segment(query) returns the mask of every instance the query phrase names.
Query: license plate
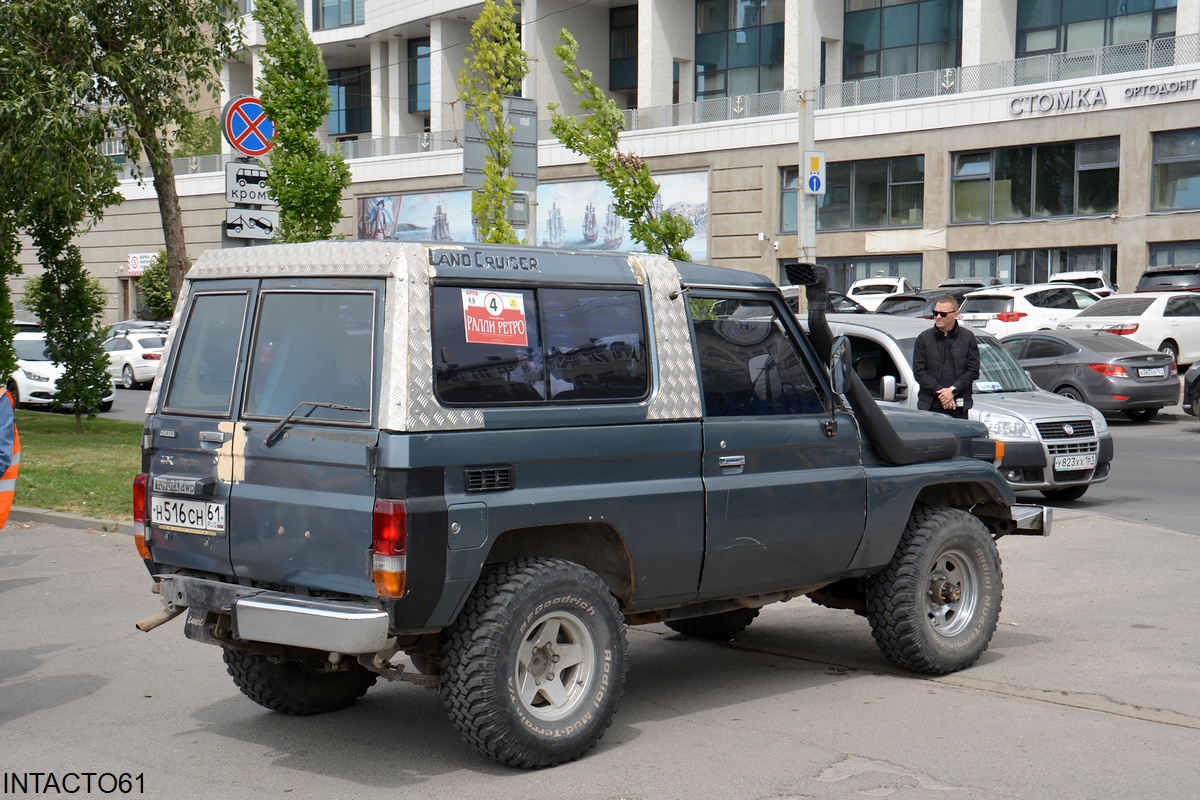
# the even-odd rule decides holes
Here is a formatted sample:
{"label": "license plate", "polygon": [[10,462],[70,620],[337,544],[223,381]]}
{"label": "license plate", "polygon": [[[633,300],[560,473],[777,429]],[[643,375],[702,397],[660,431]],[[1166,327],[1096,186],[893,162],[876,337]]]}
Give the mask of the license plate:
{"label": "license plate", "polygon": [[1165,377],[1166,373],[1166,367],[1159,367],[1157,368],[1139,368],[1138,373],[1139,377]]}
{"label": "license plate", "polygon": [[977,327],[981,328],[986,326],[987,320],[985,319],[966,319],[964,321],[967,326],[972,327]]}
{"label": "license plate", "polygon": [[1054,469],[1057,471],[1065,471],[1094,468],[1096,465],[1096,454],[1092,453],[1084,454],[1057,456],[1054,460]]}
{"label": "license plate", "polygon": [[218,535],[225,532],[225,504],[221,502],[211,502],[156,496],[151,497],[151,523],[157,527],[207,535]]}

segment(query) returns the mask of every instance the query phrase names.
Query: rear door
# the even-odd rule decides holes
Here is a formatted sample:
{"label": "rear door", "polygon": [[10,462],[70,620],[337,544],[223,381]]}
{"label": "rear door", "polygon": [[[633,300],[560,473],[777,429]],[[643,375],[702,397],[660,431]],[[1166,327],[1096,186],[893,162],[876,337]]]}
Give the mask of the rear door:
{"label": "rear door", "polygon": [[[1069,374],[1076,368],[1072,358],[1079,350],[1059,340],[1043,336],[1030,336],[1023,356],[1019,360],[1020,365],[1040,388],[1053,392],[1070,380]],[[1085,388],[1080,380],[1074,380],[1075,387],[1081,390]]]}
{"label": "rear door", "polygon": [[[831,414],[829,394],[781,309],[762,295],[728,293],[692,294],[691,306],[696,354],[704,400],[702,473],[705,487],[705,559],[701,584],[701,598],[770,591],[828,579],[839,574],[849,562],[861,539],[865,526],[866,488],[857,432],[848,414]],[[827,436],[826,425],[833,419],[838,424],[839,435]]]}
{"label": "rear door", "polygon": [[379,335],[384,297],[384,281],[313,279],[302,281],[263,281],[253,315],[247,350],[249,356],[231,449],[230,560],[235,575],[261,582],[362,595],[374,595],[370,559],[375,482],[372,457],[378,440]]}
{"label": "rear door", "polygon": [[1179,363],[1186,365],[1200,360],[1200,295],[1187,295],[1168,298],[1164,310],[1164,321],[1168,323],[1168,334],[1177,343],[1179,350]]}

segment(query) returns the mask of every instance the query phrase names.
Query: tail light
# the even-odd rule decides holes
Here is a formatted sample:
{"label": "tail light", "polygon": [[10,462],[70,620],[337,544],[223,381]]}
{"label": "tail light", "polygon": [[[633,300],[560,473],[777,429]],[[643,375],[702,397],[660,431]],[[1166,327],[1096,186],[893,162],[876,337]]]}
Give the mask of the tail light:
{"label": "tail light", "polygon": [[1130,335],[1136,332],[1139,327],[1139,323],[1121,323],[1104,328],[1108,332],[1117,335]]}
{"label": "tail light", "polygon": [[1016,322],[1027,316],[1026,312],[1002,312],[997,314],[995,318],[999,321],[1007,323]]}
{"label": "tail light", "polygon": [[1087,365],[1090,369],[1108,377],[1129,377],[1128,373],[1122,366],[1111,364],[1096,363]]}
{"label": "tail light", "polygon": [[139,555],[145,560],[150,561],[152,557],[147,542],[147,535],[149,528],[147,516],[147,498],[148,474],[140,473],[134,477],[132,496],[133,506],[134,540]]}
{"label": "tail light", "polygon": [[406,578],[407,511],[403,501],[387,500],[376,500],[373,509],[372,573],[374,583],[379,597],[399,598],[404,594]]}
{"label": "tail light", "polygon": [[153,360],[161,360],[163,354],[159,353],[144,353],[141,355],[141,359],[150,361]]}
{"label": "tail light", "polygon": [[1178,377],[1178,367],[1176,361],[1172,360],[1169,369],[1169,377]]}

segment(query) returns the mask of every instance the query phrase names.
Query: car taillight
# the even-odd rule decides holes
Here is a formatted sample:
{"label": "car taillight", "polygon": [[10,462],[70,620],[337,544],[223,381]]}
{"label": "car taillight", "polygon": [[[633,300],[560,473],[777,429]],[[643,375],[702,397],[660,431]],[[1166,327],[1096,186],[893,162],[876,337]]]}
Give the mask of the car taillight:
{"label": "car taillight", "polygon": [[1008,323],[1009,322],[1017,322],[1028,315],[1024,312],[1001,312],[994,317],[999,321]]}
{"label": "car taillight", "polygon": [[161,353],[143,353],[140,357],[144,360],[161,360]]}
{"label": "car taillight", "polygon": [[1171,363],[1169,370],[1169,377],[1178,377],[1178,370],[1177,363],[1173,360]]}
{"label": "car taillight", "polygon": [[379,596],[396,598],[403,596],[406,579],[406,560],[407,514],[404,502],[392,500],[375,500],[372,520],[373,524],[372,561],[373,580]]}
{"label": "car taillight", "polygon": [[1121,323],[1104,328],[1108,332],[1117,335],[1129,335],[1135,333],[1139,327],[1139,323]]}
{"label": "car taillight", "polygon": [[139,555],[145,560],[150,561],[152,557],[147,542],[147,535],[149,528],[147,520],[147,498],[148,474],[140,473],[134,477],[132,494],[133,506],[134,540]]}
{"label": "car taillight", "polygon": [[1120,365],[1106,364],[1098,363],[1100,364],[1088,364],[1089,368],[1103,375],[1110,377],[1130,377],[1125,369]]}

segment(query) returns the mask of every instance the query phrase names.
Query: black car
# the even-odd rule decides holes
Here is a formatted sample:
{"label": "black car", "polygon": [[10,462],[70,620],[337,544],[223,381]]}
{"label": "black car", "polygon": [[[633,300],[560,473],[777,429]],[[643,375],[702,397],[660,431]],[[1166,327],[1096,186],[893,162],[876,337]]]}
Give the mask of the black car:
{"label": "black car", "polygon": [[933,318],[933,309],[939,299],[947,295],[954,296],[961,304],[963,297],[973,288],[967,287],[940,287],[936,289],[918,290],[892,295],[884,299],[874,313],[900,316],[919,317],[929,319]]}
{"label": "black car", "polygon": [[1182,399],[1182,409],[1185,413],[1200,417],[1200,362],[1196,362],[1186,373],[1183,380]]}
{"label": "black car", "polygon": [[1200,264],[1162,267],[1150,267],[1143,272],[1135,288],[1135,292],[1164,291],[1193,291],[1200,292]]}
{"label": "black car", "polygon": [[1102,411],[1122,413],[1132,421],[1143,422],[1153,419],[1160,409],[1179,403],[1179,380],[1175,360],[1170,356],[1122,336],[1099,330],[1062,330],[1016,333],[1003,338],[1001,343],[1040,388],[1084,402]]}

